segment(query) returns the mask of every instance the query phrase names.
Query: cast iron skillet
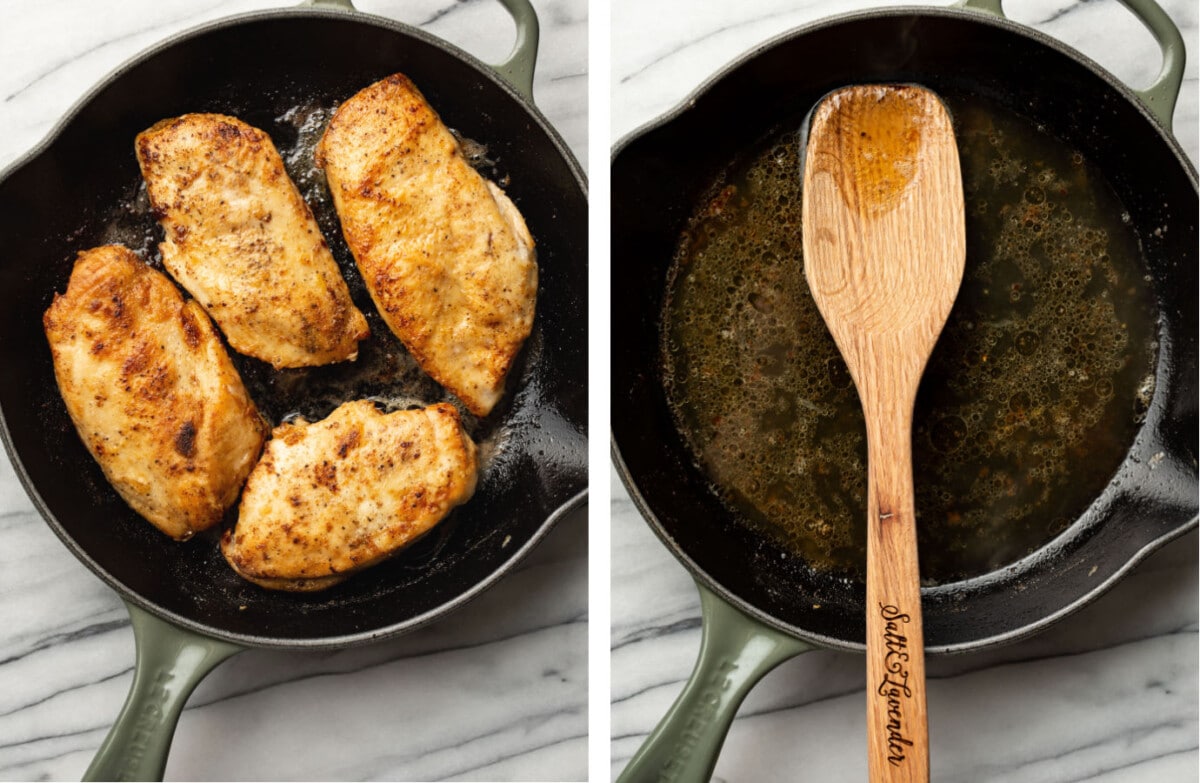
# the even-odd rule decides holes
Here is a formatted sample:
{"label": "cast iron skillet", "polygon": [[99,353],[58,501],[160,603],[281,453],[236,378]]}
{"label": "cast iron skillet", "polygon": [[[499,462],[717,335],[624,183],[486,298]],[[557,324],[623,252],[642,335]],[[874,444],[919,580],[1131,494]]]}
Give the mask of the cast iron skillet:
{"label": "cast iron skillet", "polygon": [[668,715],[631,761],[621,780],[707,780],[735,711],[749,688],[774,665],[813,646],[864,649],[863,586],[815,576],[736,519],[713,493],[674,426],[662,386],[659,325],[667,271],[680,233],[700,194],[718,172],[779,122],[841,85],[876,82],[913,82],[947,95],[979,95],[1039,122],[1102,169],[1134,219],[1159,312],[1157,385],[1146,421],[1108,487],[1066,531],[1035,553],[997,572],[922,590],[926,648],[935,653],[975,650],[1030,635],[1095,598],[1150,551],[1195,526],[1197,505],[1197,310],[1197,176],[1168,129],[1184,66],[1182,40],[1170,19],[1151,0],[1122,0],[1154,33],[1164,52],[1164,68],[1153,88],[1135,93],[1075,51],[1003,18],[997,2],[977,1],[962,9],[890,9],[843,16],[792,31],[748,54],[708,82],[677,110],[618,144],[612,166],[612,276],[622,281],[623,296],[614,299],[612,389],[613,460],[635,503],[652,528],[699,583],[705,620],[702,648],[693,676]]}
{"label": "cast iron skillet", "polygon": [[[584,501],[586,481],[586,187],[581,168],[530,99],[539,25],[528,0],[502,0],[517,22],[519,40],[508,62],[493,68],[417,29],[352,11],[352,7],[291,9],[240,16],[181,34],[125,64],[77,104],[43,144],[0,176],[0,233],[6,248],[0,279],[6,305],[0,309],[0,404],[3,437],[16,470],[38,510],[71,551],[126,600],[137,634],[138,662],[130,698],[87,776],[102,779],[161,777],[175,722],[191,689],[212,666],[246,646],[314,649],[359,644],[397,635],[443,616],[494,583],[540,540],[557,520]],[[223,561],[210,534],[183,544],[170,541],[134,514],[110,487],[76,435],[57,390],[40,318],[56,291],[64,290],[77,251],[114,239],[143,243],[149,257],[159,236],[151,215],[137,209],[138,169],[133,153],[134,135],[162,118],[196,110],[232,113],[271,133],[283,151],[300,136],[289,110],[298,105],[332,107],[361,88],[398,70],[411,77],[450,127],[487,146],[488,174],[506,184],[538,243],[540,291],[535,328],[510,376],[505,401],[485,419],[467,422],[487,457],[476,494],[429,536],[399,556],[322,593],[297,595],[262,590],[237,578]],[[275,374],[253,360],[233,355],[257,402],[273,423],[296,410],[320,418],[346,399],[367,396],[435,402],[446,394],[417,370],[382,322],[366,294],[328,204],[313,207],[373,334],[355,364]]]}

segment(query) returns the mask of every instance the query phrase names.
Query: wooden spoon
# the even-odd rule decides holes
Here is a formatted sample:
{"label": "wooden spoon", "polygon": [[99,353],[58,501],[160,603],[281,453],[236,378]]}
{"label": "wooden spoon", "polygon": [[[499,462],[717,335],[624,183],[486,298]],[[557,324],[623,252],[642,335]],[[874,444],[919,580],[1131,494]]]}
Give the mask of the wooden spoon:
{"label": "wooden spoon", "polygon": [[811,292],[849,368],[865,412],[868,445],[867,627],[868,755],[870,781],[928,781],[929,766],[923,644],[911,454],[912,409],[921,375],[961,285],[965,255],[964,208],[959,159],[949,116],[938,98],[926,89],[906,85],[853,86],[830,94],[817,106],[811,119],[803,177],[803,244],[805,271]]}

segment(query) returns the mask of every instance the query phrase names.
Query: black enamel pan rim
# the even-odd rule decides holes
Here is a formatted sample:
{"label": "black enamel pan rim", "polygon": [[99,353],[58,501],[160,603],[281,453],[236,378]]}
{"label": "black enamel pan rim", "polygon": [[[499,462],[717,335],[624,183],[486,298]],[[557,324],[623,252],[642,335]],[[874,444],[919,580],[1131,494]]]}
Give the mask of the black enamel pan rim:
{"label": "black enamel pan rim", "polygon": [[[633,503],[655,534],[675,557],[684,565],[693,577],[732,606],[764,625],[824,648],[863,652],[865,645],[818,633],[783,622],[729,591],[698,565],[669,535],[645,499],[631,476],[614,438],[611,449],[612,460]],[[1114,586],[1130,571],[1156,550],[1196,528],[1198,519],[1194,515],[1189,521],[1146,544],[1134,553],[1106,579],[1098,583],[1090,590],[1057,610],[1019,628],[959,644],[926,645],[926,651],[935,654],[968,652],[1018,641],[1036,634],[1087,605]],[[975,585],[1010,568],[1016,568],[1036,557],[1035,553],[1003,568],[968,581]],[[922,596],[953,591],[964,582],[921,588]]]}
{"label": "black enamel pan rim", "polygon": [[[641,137],[681,119],[703,96],[738,69],[767,50],[820,30],[869,19],[925,16],[957,19],[996,27],[1052,49],[1086,67],[1138,110],[1165,142],[1197,190],[1197,172],[1177,140],[1149,110],[1133,90],[1082,53],[1038,31],[1008,19],[966,9],[909,7],[859,11],[821,19],[798,27],[767,40],[735,58],[703,82],[671,110],[628,133],[614,146],[610,164]],[[622,456],[615,434],[610,430],[610,452],[613,463],[636,508],[659,539],[694,577],[731,605],[766,626],[823,647],[861,652],[865,646],[784,623],[729,591],[698,565],[671,537],[641,493]],[[1200,515],[1193,515],[1190,519],[1145,544],[1101,582],[1062,607],[1019,628],[964,643],[926,646],[926,650],[935,654],[974,651],[1027,638],[1083,608],[1116,584],[1121,578],[1157,549],[1197,527]],[[1038,551],[998,570],[967,581],[922,588],[922,595],[946,593],[990,581],[1009,569],[1019,569],[1039,556]],[[1142,432],[1152,431],[1156,418],[1164,415],[1164,384],[1158,382]],[[1099,500],[1111,493],[1109,486],[1080,518],[1091,516]],[[1079,523],[1080,519],[1041,549],[1052,547]],[[1163,353],[1173,351],[1174,345],[1161,345],[1158,372],[1164,368]]]}
{"label": "black enamel pan rim", "polygon": [[[233,633],[197,622],[160,607],[124,585],[101,566],[65,531],[34,485],[12,441],[6,412],[0,405],[0,436],[18,479],[39,514],[69,550],[82,563],[125,600],[178,627],[209,637],[250,647],[288,649],[333,649],[397,636],[427,624],[465,605],[510,572],[564,517],[587,502],[587,485],[547,515],[533,535],[492,572],[462,593],[438,607],[398,623],[352,634],[311,638],[284,638]],[[471,66],[478,76],[495,84],[516,101],[547,136],[561,159],[567,163],[583,196],[587,197],[586,174],[561,137],[533,103],[525,98],[487,64],[455,46],[424,31],[387,18],[355,11],[292,7],[239,14],[181,31],[129,58],[83,94],[36,145],[0,171],[0,183],[50,150],[65,130],[100,93],[121,80],[132,68],[185,41],[225,29],[252,23],[297,18],[351,22],[386,29],[394,33],[418,39]]]}
{"label": "black enamel pan rim", "polygon": [[498,86],[520,104],[548,136],[562,159],[568,163],[583,193],[587,196],[587,178],[580,164],[555,128],[548,121],[534,102],[525,98],[490,66],[469,53],[420,29],[389,18],[357,11],[352,12],[311,7],[295,7],[256,11],[227,17],[181,31],[127,59],[83,94],[58,121],[40,142],[0,171],[1,182],[48,150],[67,127],[75,121],[77,115],[101,93],[143,62],[187,40],[224,29],[256,22],[290,18],[310,18],[352,22],[385,29],[418,39],[447,53],[472,67],[478,75]]}
{"label": "black enamel pan rim", "polygon": [[627,147],[643,136],[680,118],[704,95],[738,68],[769,49],[820,30],[848,23],[878,18],[920,16],[950,18],[997,27],[1052,49],[1086,67],[1139,111],[1169,146],[1178,161],[1188,173],[1193,186],[1197,186],[1197,171],[1172,133],[1168,131],[1131,88],[1081,52],[1037,30],[1006,18],[966,9],[913,6],[901,6],[893,8],[865,10],[829,17],[794,28],[760,43],[729,62],[705,80],[672,109],[627,133],[614,146],[610,161],[614,161]]}

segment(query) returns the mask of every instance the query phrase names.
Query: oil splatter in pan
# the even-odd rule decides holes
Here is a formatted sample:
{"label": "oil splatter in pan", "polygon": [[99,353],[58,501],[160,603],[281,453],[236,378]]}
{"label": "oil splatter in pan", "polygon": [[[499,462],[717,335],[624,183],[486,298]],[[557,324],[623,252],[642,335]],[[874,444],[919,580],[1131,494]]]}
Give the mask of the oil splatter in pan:
{"label": "oil splatter in pan", "polygon": [[[480,448],[480,485],[477,494],[486,498],[488,489],[511,479],[512,461],[520,458],[521,449],[512,444],[528,426],[508,415],[514,393],[531,383],[541,337],[537,326],[511,369],[506,398],[486,420],[473,415],[422,370],[378,314],[342,236],[340,224],[322,171],[315,163],[314,150],[338,105],[336,101],[308,99],[296,102],[280,100],[270,113],[259,109],[245,120],[269,133],[289,173],[325,236],[353,299],[368,321],[372,335],[360,344],[357,360],[318,367],[279,370],[227,348],[253,399],[272,426],[301,417],[313,422],[324,418],[343,402],[367,398],[386,411],[420,407],[442,401],[453,403],[460,411],[464,427]],[[163,270],[158,245],[163,235],[150,207],[145,185],[138,177],[102,220],[101,242],[126,244],[151,266]],[[405,549],[386,569],[374,569],[384,576],[359,575],[356,580],[385,579],[389,590],[398,584],[427,577],[432,570],[452,567],[466,552],[444,553],[454,535],[459,516],[453,513],[428,534]],[[225,567],[215,546],[220,528],[199,535],[188,547],[203,554],[171,560],[180,580],[220,575],[221,591],[229,601],[245,601],[257,593]],[[487,146],[456,133],[468,162],[486,177],[498,178],[498,163],[490,158]],[[337,587],[327,595],[315,594],[296,599],[297,612],[318,609],[327,600],[339,600]],[[236,503],[221,527],[231,526],[236,519]],[[108,487],[97,485],[97,493],[109,493]],[[233,107],[221,110],[241,116]]]}

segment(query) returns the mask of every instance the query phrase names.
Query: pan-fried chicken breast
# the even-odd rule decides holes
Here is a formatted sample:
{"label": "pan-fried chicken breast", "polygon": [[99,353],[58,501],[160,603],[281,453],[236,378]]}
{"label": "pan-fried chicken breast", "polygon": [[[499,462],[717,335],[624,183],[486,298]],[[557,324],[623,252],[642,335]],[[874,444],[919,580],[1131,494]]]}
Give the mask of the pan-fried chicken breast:
{"label": "pan-fried chicken breast", "polygon": [[164,266],[216,321],[233,349],[281,368],[314,366],[355,359],[359,341],[370,335],[367,322],[355,305],[313,215],[288,176],[269,135],[235,118],[216,114],[190,114],[162,121],[138,135],[134,146],[152,205],[166,234],[161,249]]}
{"label": "pan-fried chicken breast", "polygon": [[476,445],[462,429],[457,409],[445,402],[422,409],[382,413],[368,400],[359,400],[341,405],[325,419],[311,424],[301,419],[278,426],[247,482],[235,528],[225,533],[220,547],[231,566],[244,578],[270,589],[305,591],[324,589],[394,553],[420,537],[473,494],[477,476]]}
{"label": "pan-fried chicken breast", "polygon": [[131,507],[170,537],[182,540],[217,523],[233,503],[259,455],[268,427],[253,403],[206,313],[193,301],[187,301],[163,274],[147,266],[128,248],[111,245],[80,252],[64,295],[56,295],[43,320],[60,392],[79,435],[115,489]]}
{"label": "pan-fried chicken breast", "polygon": [[316,149],[317,163],[324,170],[346,239],[381,315],[426,373],[458,397],[476,415],[486,415],[501,398],[507,372],[533,324],[538,274],[532,238],[515,206],[497,186],[481,177],[466,161],[458,143],[414,85],[398,73],[360,91],[338,108]]}

